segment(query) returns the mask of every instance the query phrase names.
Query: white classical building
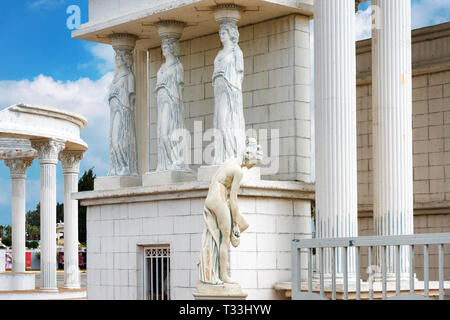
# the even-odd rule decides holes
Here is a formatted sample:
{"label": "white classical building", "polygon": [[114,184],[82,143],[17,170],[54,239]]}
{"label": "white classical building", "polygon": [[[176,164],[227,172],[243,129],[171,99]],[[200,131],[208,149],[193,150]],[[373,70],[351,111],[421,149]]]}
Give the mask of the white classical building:
{"label": "white classical building", "polygon": [[34,274],[23,274],[25,270],[25,182],[27,169],[35,158],[39,159],[40,169],[40,235],[41,261],[40,292],[57,292],[56,269],[56,164],[61,161],[64,178],[64,196],[65,244],[64,288],[71,289],[80,289],[78,262],[78,202],[71,197],[72,193],[78,190],[78,179],[79,163],[87,149],[87,145],[80,137],[80,132],[87,123],[86,119],[79,115],[55,108],[27,105],[22,103],[0,110],[0,157],[10,169],[12,189],[12,247],[13,253],[12,274],[0,274],[1,283],[10,285],[1,286],[1,291],[28,290],[35,290]]}
{"label": "white classical building", "polygon": [[[121,1],[89,0],[89,21],[73,33],[74,38],[111,44],[116,52],[116,68],[131,56],[126,71],[115,70],[116,75],[133,73],[135,84],[125,92],[135,96],[134,125],[138,175],[115,175],[97,178],[94,191],[73,195],[87,208],[88,264],[88,299],[191,299],[198,281],[197,266],[203,227],[203,207],[213,169],[204,162],[205,150],[209,150],[211,138],[202,133],[216,126],[214,118],[216,93],[213,84],[216,57],[223,46],[218,33],[221,16],[233,20],[239,28],[239,47],[243,50],[244,78],[242,86],[243,110],[247,130],[263,145],[266,161],[258,172],[248,172],[239,192],[239,207],[250,223],[249,230],[242,234],[241,245],[229,251],[231,276],[241,284],[250,299],[274,299],[283,297],[275,288],[275,284],[291,280],[291,239],[311,237],[311,202],[316,199],[316,236],[320,238],[353,237],[358,235],[358,153],[355,13],[359,0],[333,0],[269,1],[257,0]],[[413,234],[413,197],[411,9],[410,0],[373,0],[375,16],[371,52],[372,79],[373,201],[373,228],[375,236]],[[158,72],[168,54],[161,47],[162,39],[169,34],[179,45],[179,59],[184,69],[184,123],[191,136],[190,167],[195,174],[173,173],[157,174],[160,142],[158,138]],[[315,186],[311,182],[311,71],[310,22],[314,18]],[[410,271],[406,252],[402,252],[402,274]],[[393,272],[393,254],[388,254],[388,274]],[[349,272],[355,272],[354,260],[350,259]],[[331,266],[329,259],[324,265],[329,273]]]}

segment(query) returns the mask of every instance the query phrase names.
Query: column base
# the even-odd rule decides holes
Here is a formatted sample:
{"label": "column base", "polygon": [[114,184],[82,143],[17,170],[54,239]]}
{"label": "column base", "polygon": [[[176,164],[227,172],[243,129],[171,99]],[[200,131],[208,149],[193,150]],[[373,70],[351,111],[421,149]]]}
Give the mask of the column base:
{"label": "column base", "polygon": [[[202,166],[198,168],[197,179],[197,181],[205,181],[210,182],[212,177],[216,172],[219,169],[220,165],[211,165],[209,166]],[[261,180],[261,171],[259,167],[254,167],[250,169],[250,170],[245,167],[243,169],[244,175],[243,180]]]}
{"label": "column base", "polygon": [[240,284],[236,283],[233,284],[225,283],[221,285],[215,285],[198,282],[197,288],[197,292],[193,293],[195,300],[245,300],[249,294],[244,293],[241,288]]}
{"label": "column base", "polygon": [[172,170],[168,170],[166,171],[162,171],[148,172],[143,175],[142,180],[142,185],[147,186],[164,185],[178,183],[182,182],[195,181],[195,176],[192,171]]}
{"label": "column base", "polygon": [[94,181],[94,190],[107,190],[124,188],[142,186],[142,178],[138,176],[107,176],[105,177],[97,177]]}
{"label": "column base", "polygon": [[63,289],[74,290],[81,289],[81,286],[80,285],[76,285],[64,284],[63,287]]}
{"label": "column base", "polygon": [[59,289],[57,288],[40,288],[39,291],[45,293],[55,293],[59,292]]}

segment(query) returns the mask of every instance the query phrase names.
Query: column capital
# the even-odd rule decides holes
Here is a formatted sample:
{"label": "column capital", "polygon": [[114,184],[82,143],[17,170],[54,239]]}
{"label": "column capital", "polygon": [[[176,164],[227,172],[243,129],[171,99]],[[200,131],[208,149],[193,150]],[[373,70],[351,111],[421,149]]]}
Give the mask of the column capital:
{"label": "column capital", "polygon": [[215,20],[220,24],[225,23],[230,23],[237,24],[241,17],[241,13],[244,11],[244,7],[237,5],[233,3],[227,3],[223,4],[220,4],[213,8]]}
{"label": "column capital", "polygon": [[74,173],[78,174],[79,172],[79,164],[82,159],[83,159],[84,151],[68,151],[64,150],[59,153],[59,159],[61,163],[62,166],[62,170],[63,174],[67,174]]}
{"label": "column capital", "polygon": [[109,37],[111,41],[111,44],[114,50],[128,50],[130,51],[134,49],[138,36],[134,35],[135,34],[122,33],[118,33],[116,34],[111,34]]}
{"label": "column capital", "polygon": [[41,164],[56,164],[58,161],[58,155],[65,147],[65,142],[61,140],[31,140],[31,144],[32,148],[36,150],[38,154],[39,162]]}
{"label": "column capital", "polygon": [[186,25],[184,22],[175,20],[162,20],[155,24],[158,30],[158,35],[159,33],[160,37],[164,39],[164,38],[177,39],[181,38],[182,33]]}
{"label": "column capital", "polygon": [[10,169],[10,174],[12,179],[25,179],[26,177],[26,169],[32,165],[33,158],[13,158],[11,159],[5,159],[4,162],[6,166]]}

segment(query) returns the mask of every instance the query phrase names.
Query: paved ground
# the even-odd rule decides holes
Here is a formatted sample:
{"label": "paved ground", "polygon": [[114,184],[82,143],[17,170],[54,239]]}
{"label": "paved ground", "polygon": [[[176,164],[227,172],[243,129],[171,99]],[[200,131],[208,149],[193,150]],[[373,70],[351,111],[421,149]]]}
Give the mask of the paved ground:
{"label": "paved ground", "polygon": [[[64,281],[64,273],[62,270],[58,270],[57,273],[57,284],[58,288],[59,288],[63,287]],[[80,273],[80,278],[81,288],[86,288],[86,283],[87,273],[83,271],[83,272]],[[40,272],[38,271],[37,270],[35,278],[36,282],[36,287],[40,287]]]}

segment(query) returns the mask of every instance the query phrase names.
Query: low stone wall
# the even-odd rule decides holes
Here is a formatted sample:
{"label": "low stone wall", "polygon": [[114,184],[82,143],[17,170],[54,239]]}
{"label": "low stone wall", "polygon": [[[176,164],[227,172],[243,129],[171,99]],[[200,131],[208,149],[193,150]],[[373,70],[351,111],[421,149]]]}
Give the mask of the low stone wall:
{"label": "low stone wall", "polygon": [[[170,245],[171,299],[193,299],[193,292],[197,284],[197,263],[200,250],[202,232],[204,228],[203,209],[209,182],[189,182],[165,186],[128,188],[119,190],[83,192],[75,195],[87,208],[87,244],[88,248],[87,295],[88,299],[143,299],[143,257],[144,247],[150,245]],[[242,234],[239,248],[230,248],[230,276],[240,283],[250,299],[280,299],[284,297],[273,288],[276,283],[291,280],[291,241],[295,238],[311,238],[311,201],[314,195],[312,185],[298,182],[264,181],[253,181],[242,184],[239,196],[239,208],[249,223],[249,229]]]}

